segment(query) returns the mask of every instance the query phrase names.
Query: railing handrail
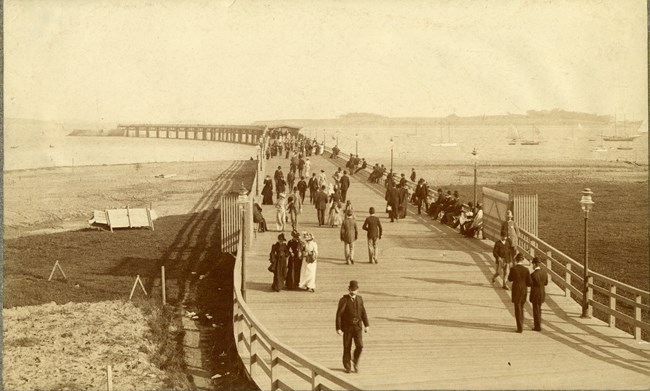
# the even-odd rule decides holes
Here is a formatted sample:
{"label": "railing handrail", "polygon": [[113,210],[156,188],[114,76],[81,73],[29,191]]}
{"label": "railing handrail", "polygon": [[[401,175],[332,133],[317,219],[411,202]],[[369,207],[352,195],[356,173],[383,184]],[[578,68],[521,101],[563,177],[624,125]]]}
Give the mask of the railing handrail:
{"label": "railing handrail", "polygon": [[[593,276],[610,284],[642,296],[650,301],[650,292],[643,290],[606,276],[590,269],[589,271],[589,275]],[[521,233],[535,241],[536,243],[541,244],[549,250],[556,254],[558,254],[563,258],[568,261],[574,266],[579,268],[581,271],[583,268],[583,264],[578,262],[559,250],[555,248],[546,242],[522,228],[520,228],[520,233]],[[538,248],[540,246],[534,246]]]}

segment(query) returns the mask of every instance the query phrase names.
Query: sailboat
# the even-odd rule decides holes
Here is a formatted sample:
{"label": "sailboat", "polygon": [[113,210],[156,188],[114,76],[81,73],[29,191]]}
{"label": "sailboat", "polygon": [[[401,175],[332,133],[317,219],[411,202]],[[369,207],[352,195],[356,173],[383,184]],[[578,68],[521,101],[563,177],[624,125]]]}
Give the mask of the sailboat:
{"label": "sailboat", "polygon": [[532,125],[533,129],[533,138],[530,140],[522,140],[520,144],[523,145],[538,145],[541,143],[536,138],[537,135],[540,135],[540,131],[534,124]]}
{"label": "sailboat", "polygon": [[648,125],[646,120],[643,120],[640,126],[639,127],[637,132],[640,133],[648,133]]}
{"label": "sailboat", "polygon": [[[591,152],[595,152],[599,153],[608,152],[608,148],[605,148],[602,141],[599,146],[595,147],[591,149]],[[602,129],[601,131],[601,139],[602,140]]]}
{"label": "sailboat", "polygon": [[605,141],[634,141],[635,138],[640,137],[640,135],[626,135],[626,122],[624,119],[624,134],[622,135],[618,135],[617,132],[617,126],[616,115],[614,124],[615,130],[615,134],[613,135],[603,137],[604,142]]}
{"label": "sailboat", "polygon": [[447,123],[447,142],[442,142],[443,136],[443,131],[441,127],[440,143],[434,143],[430,144],[431,146],[438,147],[456,147],[458,143],[452,142],[450,140],[450,133],[449,126]]}
{"label": "sailboat", "polygon": [[518,130],[515,126],[511,124],[510,127],[510,131],[509,136],[510,140],[507,145],[515,145],[519,142],[520,136]]}

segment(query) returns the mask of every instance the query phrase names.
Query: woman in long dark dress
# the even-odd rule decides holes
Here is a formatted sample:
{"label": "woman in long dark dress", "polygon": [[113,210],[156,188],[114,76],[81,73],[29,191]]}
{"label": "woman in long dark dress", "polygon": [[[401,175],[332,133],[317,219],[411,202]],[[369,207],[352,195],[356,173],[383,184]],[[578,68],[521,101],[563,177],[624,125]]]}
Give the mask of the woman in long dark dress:
{"label": "woman in long dark dress", "polygon": [[289,254],[287,275],[286,280],[286,284],[287,288],[292,290],[297,289],[300,281],[300,276],[302,264],[302,259],[304,252],[304,244],[300,239],[300,234],[294,229],[291,234],[293,238],[288,243]]}
{"label": "woman in long dark dress", "polygon": [[268,174],[264,180],[264,186],[262,190],[263,199],[262,204],[265,205],[273,205],[273,182]]}
{"label": "woman in long dark dress", "polygon": [[288,248],[283,232],[278,237],[278,241],[273,245],[270,254],[270,261],[274,276],[272,285],[272,289],[277,292],[281,291],[284,287],[287,271],[287,258],[289,254]]}

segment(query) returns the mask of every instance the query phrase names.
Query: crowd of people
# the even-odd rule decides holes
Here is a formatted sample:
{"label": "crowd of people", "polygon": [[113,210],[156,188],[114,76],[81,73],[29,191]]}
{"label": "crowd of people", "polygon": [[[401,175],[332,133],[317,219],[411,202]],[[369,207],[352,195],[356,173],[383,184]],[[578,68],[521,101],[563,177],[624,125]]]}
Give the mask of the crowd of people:
{"label": "crowd of people", "polygon": [[[323,154],[322,145],[311,139],[288,137],[280,141],[276,139],[270,141],[270,156],[281,156],[289,160],[287,175],[279,165],[272,176],[266,176],[262,193],[262,205],[274,205],[278,236],[269,253],[269,271],[273,272],[272,290],[279,293],[282,289],[315,292],[318,257],[318,246],[312,233],[305,230],[299,218],[308,203],[314,207],[319,227],[338,228],[343,246],[343,257],[346,265],[355,265],[355,245],[360,233],[352,203],[348,196],[351,176],[368,168],[367,161],[351,154],[344,168],[339,168],[331,175],[324,170],[312,171],[309,156]],[[417,207],[417,213],[428,215],[430,219],[458,230],[463,236],[483,238],[483,203],[464,202],[458,191],[438,189],[431,197],[428,183],[423,177],[416,181],[417,173],[412,169],[409,178],[402,174],[398,177],[381,165],[375,164],[368,176],[368,182],[379,183],[384,178],[386,209],[391,222],[406,218],[409,204]],[[523,305],[527,296],[533,304],[534,330],[541,331],[541,305],[544,301],[544,287],[549,281],[537,258],[532,259],[534,270],[532,275],[522,263],[525,259],[522,253],[517,253],[519,232],[513,218],[512,211],[508,211],[507,218],[502,226],[501,237],[494,245],[493,252],[497,268],[492,280],[493,284],[500,277],[503,289],[511,289],[518,333],[523,331]],[[348,287],[349,291],[339,302],[336,320],[337,332],[344,337],[343,364],[346,372],[358,371],[358,363],[363,345],[361,333],[368,331],[368,321],[362,299],[358,294],[358,282],[353,280]],[[374,207],[370,207],[361,229],[367,233],[368,262],[378,264],[377,245],[383,234],[383,228]],[[259,205],[254,205],[254,220],[259,223],[260,232],[268,230]],[[330,158],[339,158],[340,150],[334,147]],[[291,239],[287,241],[284,234],[290,223]],[[353,340],[356,346],[354,355],[350,352]]]}

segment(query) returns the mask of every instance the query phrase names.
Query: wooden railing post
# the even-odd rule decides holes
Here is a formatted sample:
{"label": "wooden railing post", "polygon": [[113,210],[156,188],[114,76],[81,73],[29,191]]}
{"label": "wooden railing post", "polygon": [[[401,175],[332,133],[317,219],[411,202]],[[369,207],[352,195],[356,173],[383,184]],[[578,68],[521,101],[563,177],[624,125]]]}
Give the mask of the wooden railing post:
{"label": "wooden railing post", "polygon": [[570,289],[568,288],[571,284],[571,276],[572,264],[568,262],[565,266],[565,282],[566,284],[564,288],[565,297],[570,297],[571,293]]}
{"label": "wooden railing post", "polygon": [[270,366],[271,378],[271,391],[275,391],[277,388],[277,374],[274,370],[277,360],[275,349],[272,345],[270,354],[271,360]]}
{"label": "wooden railing post", "polygon": [[[641,321],[641,306],[640,308],[641,300],[641,295],[637,294],[634,300],[637,304],[638,305],[634,307],[634,320],[635,320],[639,322]],[[634,338],[638,341],[642,340],[641,339],[641,327],[640,327],[636,325],[634,327]]]}
{"label": "wooden railing post", "polygon": [[313,369],[311,372],[311,390],[314,391],[319,391],[317,390],[321,387],[318,387],[319,382],[318,379],[318,375]]}
{"label": "wooden railing post", "polygon": [[249,355],[250,358],[249,363],[249,373],[251,378],[254,378],[254,365],[256,361],[255,352],[255,342],[257,338],[256,333],[254,327],[256,326],[252,325],[249,329],[250,350]]}
{"label": "wooden railing post", "polygon": [[587,279],[587,286],[588,288],[587,293],[588,313],[588,317],[592,317],[593,313],[593,307],[590,302],[593,302],[593,276],[589,275]]}
{"label": "wooden railing post", "polygon": [[[617,291],[617,287],[613,284],[610,288],[609,307],[612,311],[612,312],[616,311],[616,298],[613,296],[615,295]],[[615,327],[616,323],[616,317],[613,313],[609,313],[609,326],[611,327]]]}

